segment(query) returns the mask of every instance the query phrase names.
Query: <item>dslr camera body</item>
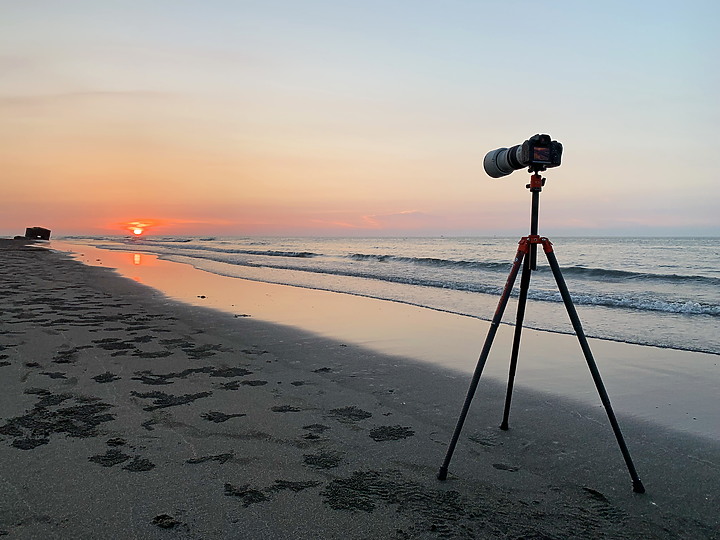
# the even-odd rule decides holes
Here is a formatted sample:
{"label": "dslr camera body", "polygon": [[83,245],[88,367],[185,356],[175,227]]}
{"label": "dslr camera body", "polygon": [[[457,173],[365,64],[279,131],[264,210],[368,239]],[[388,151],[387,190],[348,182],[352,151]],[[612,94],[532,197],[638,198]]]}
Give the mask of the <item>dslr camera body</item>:
{"label": "dslr camera body", "polygon": [[560,166],[563,147],[561,143],[553,140],[546,134],[536,134],[521,144],[506,148],[501,148],[491,151],[485,156],[483,164],[487,174],[495,179],[508,175],[514,171],[528,167],[531,172],[543,171],[549,168]]}

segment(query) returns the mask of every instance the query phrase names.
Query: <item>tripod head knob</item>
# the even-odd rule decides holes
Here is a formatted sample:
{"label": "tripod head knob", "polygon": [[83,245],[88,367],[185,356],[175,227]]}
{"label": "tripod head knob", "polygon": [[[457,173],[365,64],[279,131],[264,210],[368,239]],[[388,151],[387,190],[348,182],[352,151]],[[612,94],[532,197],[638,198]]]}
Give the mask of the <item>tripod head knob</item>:
{"label": "tripod head knob", "polygon": [[536,172],[533,173],[530,179],[530,183],[525,186],[532,192],[538,192],[542,191],[542,188],[545,184],[546,179]]}

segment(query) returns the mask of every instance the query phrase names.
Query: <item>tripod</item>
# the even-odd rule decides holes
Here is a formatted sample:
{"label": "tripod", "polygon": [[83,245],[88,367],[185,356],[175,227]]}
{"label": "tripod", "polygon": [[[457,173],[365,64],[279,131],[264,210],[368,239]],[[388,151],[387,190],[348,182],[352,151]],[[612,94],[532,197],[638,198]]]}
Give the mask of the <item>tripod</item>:
{"label": "tripod", "polygon": [[447,478],[448,468],[488,356],[521,265],[523,265],[517,311],[505,405],[501,429],[507,430],[509,413],[519,351],[520,341],[531,272],[536,269],[537,246],[542,245],[566,309],[580,344],[599,395],[606,412],[632,480],[634,493],[644,493],[645,489],[637,473],[626,445],[608,396],[559,266],[549,239],[538,236],[538,221],[539,195],[546,180],[538,174],[544,168],[532,168],[528,171],[533,173],[527,186],[532,196],[531,233],[520,240],[518,249],[492,321],[468,390],[467,395],[443,463],[437,475],[439,481]]}

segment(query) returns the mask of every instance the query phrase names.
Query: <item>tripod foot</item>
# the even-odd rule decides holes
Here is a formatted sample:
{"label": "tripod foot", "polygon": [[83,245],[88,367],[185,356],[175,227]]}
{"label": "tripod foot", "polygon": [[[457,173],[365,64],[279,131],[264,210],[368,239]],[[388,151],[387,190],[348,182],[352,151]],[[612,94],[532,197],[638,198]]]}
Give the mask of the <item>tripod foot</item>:
{"label": "tripod foot", "polygon": [[507,422],[502,422],[502,423],[499,427],[500,429],[505,431],[509,430],[509,426]]}
{"label": "tripod foot", "polygon": [[439,470],[437,477],[438,480],[442,481],[446,480],[448,471],[448,467],[442,466]]}
{"label": "tripod foot", "polygon": [[633,492],[638,493],[640,494],[645,493],[645,489],[640,479],[636,479],[638,480],[633,480]]}

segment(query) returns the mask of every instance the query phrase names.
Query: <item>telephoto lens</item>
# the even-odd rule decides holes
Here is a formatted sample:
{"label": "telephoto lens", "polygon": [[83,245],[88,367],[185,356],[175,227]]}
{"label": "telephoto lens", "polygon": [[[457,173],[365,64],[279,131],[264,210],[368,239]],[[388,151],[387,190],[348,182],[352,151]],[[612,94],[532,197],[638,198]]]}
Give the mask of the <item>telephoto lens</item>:
{"label": "telephoto lens", "polygon": [[522,145],[516,145],[510,148],[501,148],[488,152],[484,159],[483,165],[486,173],[493,178],[498,178],[506,176],[516,170],[524,168],[525,165],[520,161],[522,158]]}

